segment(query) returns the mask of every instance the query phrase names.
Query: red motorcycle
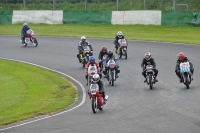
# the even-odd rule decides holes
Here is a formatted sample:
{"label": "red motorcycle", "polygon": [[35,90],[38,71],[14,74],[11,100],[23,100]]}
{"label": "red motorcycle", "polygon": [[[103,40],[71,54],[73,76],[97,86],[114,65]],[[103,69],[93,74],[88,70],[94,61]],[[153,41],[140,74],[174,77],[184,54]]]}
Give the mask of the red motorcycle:
{"label": "red motorcycle", "polygon": [[99,91],[99,87],[98,84],[96,84],[92,83],[91,85],[90,83],[89,92],[88,93],[90,97],[92,104],[91,102],[92,108],[93,113],[96,113],[98,109],[101,111],[104,109],[102,108],[105,103],[104,99],[103,99],[102,95]]}
{"label": "red motorcycle", "polygon": [[[21,45],[26,46],[28,45],[26,44],[31,44],[36,47],[38,46],[38,42],[36,38],[35,37],[34,31],[30,29],[26,32],[25,43]],[[22,40],[20,40],[21,42],[22,44]]]}

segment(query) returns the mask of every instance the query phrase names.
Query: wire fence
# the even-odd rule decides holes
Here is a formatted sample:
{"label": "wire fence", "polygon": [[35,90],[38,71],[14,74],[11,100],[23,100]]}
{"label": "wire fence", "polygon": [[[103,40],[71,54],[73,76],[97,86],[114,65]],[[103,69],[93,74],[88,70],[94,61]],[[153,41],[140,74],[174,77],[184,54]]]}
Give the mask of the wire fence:
{"label": "wire fence", "polygon": [[80,10],[101,11],[112,11],[143,10],[150,10],[175,11],[196,11],[194,12],[200,11],[200,0],[0,0],[0,10],[71,10],[71,11],[76,10]]}

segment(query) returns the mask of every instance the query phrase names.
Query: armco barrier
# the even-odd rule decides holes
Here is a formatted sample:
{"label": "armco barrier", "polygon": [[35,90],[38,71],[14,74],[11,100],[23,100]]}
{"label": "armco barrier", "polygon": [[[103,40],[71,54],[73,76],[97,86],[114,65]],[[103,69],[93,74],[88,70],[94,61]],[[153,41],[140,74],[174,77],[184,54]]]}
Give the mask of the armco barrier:
{"label": "armco barrier", "polygon": [[111,16],[112,12],[110,11],[63,11],[63,24],[71,24],[69,23],[74,24],[111,24]]}
{"label": "armco barrier", "polygon": [[13,11],[0,11],[0,24],[12,24],[12,21]]}
{"label": "armco barrier", "polygon": [[195,17],[194,12],[186,12],[170,11],[162,11],[162,16],[161,25],[177,26],[192,25],[193,25],[196,20],[197,25],[199,22],[200,24],[200,20],[199,15],[200,13],[197,13],[197,16],[195,20]]}

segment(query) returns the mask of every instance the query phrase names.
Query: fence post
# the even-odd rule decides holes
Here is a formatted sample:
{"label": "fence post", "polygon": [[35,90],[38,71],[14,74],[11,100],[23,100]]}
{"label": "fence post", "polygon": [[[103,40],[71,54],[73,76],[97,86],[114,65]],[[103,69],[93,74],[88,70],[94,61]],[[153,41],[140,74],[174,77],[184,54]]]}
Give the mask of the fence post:
{"label": "fence post", "polygon": [[117,0],[116,7],[117,5],[117,12],[119,9],[119,0]]}
{"label": "fence post", "polygon": [[23,0],[24,10],[26,7],[26,0]]}
{"label": "fence post", "polygon": [[53,0],[53,10],[56,10],[56,0]]}
{"label": "fence post", "polygon": [[173,0],[173,6],[175,12],[176,10],[176,0]]}
{"label": "fence post", "polygon": [[146,0],[144,0],[144,10],[146,10]]}
{"label": "fence post", "polygon": [[85,10],[87,10],[87,0],[85,0]]}

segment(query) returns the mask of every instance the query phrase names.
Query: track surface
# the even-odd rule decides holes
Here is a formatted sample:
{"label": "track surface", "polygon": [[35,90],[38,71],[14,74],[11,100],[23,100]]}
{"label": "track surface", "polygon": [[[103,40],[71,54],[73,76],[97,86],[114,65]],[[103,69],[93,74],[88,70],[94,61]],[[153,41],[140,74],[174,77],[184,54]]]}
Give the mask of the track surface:
{"label": "track surface", "polygon": [[[129,41],[128,52],[128,60],[119,59],[119,63],[121,72],[113,88],[109,85],[107,80],[103,79],[105,86],[105,90],[109,97],[108,101],[104,109],[104,111],[93,114],[91,108],[91,102],[88,96],[84,104],[80,107],[74,110],[60,115],[21,126],[2,131],[0,132],[11,133],[92,133],[90,132],[101,133],[105,132],[108,133],[200,133],[200,75],[197,69],[200,68],[199,55],[200,47],[193,45],[185,45],[166,43],[135,41]],[[84,77],[85,74],[83,69],[76,58],[78,38],[50,37],[37,37],[39,44],[40,45],[36,48],[32,46],[23,47],[19,42],[19,37],[5,36],[0,36],[0,57],[26,61],[40,65],[63,72],[73,77],[82,83],[87,88],[85,85],[86,81]],[[195,68],[194,79],[189,89],[180,83],[174,72],[177,55],[181,51],[183,51],[193,63]],[[157,64],[157,68],[159,71],[158,78],[159,82],[155,85],[153,90],[149,90],[149,86],[143,83],[144,78],[141,74],[142,69],[140,67],[141,62],[145,52],[150,51]],[[110,49],[114,50],[113,40],[89,39],[94,49],[94,54],[97,59],[100,48],[104,45]]]}

